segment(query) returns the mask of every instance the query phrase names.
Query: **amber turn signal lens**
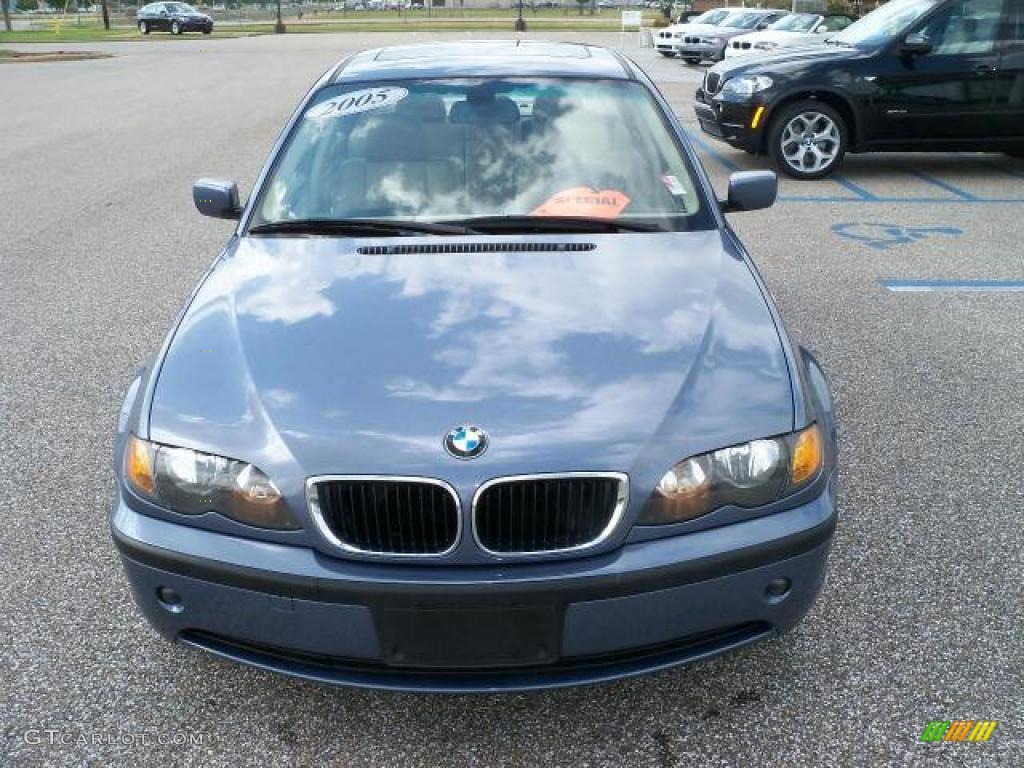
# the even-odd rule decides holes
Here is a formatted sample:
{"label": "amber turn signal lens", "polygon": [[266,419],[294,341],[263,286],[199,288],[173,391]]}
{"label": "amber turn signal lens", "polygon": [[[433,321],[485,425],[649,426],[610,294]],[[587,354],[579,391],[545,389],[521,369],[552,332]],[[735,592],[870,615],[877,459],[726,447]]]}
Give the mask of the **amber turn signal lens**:
{"label": "amber turn signal lens", "polygon": [[792,453],[790,479],[792,487],[799,487],[814,477],[821,467],[823,458],[821,437],[818,425],[812,425],[799,434]]}
{"label": "amber turn signal lens", "polygon": [[153,469],[153,456],[151,446],[133,435],[129,435],[125,453],[125,476],[128,482],[134,489],[150,496],[155,495],[155,485]]}

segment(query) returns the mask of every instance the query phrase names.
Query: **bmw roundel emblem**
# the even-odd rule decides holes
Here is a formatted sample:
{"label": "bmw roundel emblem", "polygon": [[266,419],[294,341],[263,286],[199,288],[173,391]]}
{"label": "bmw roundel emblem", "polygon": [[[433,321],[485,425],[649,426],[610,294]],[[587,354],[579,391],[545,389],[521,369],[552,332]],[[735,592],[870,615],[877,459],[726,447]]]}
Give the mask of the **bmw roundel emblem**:
{"label": "bmw roundel emblem", "polygon": [[481,455],[486,451],[489,441],[488,434],[478,427],[467,425],[460,425],[450,430],[444,438],[444,446],[446,451],[454,457],[461,459],[472,459]]}

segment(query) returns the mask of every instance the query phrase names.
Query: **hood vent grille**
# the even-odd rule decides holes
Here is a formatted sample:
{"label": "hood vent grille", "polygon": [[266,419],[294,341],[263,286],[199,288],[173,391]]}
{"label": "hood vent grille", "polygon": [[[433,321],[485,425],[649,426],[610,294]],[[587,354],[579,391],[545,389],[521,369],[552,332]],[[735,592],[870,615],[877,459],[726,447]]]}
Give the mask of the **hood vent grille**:
{"label": "hood vent grille", "polygon": [[469,243],[447,242],[439,243],[405,244],[373,246],[362,246],[357,249],[357,253],[363,255],[449,254],[470,253],[542,252],[582,252],[593,251],[596,247],[594,243],[572,242],[477,242]]}

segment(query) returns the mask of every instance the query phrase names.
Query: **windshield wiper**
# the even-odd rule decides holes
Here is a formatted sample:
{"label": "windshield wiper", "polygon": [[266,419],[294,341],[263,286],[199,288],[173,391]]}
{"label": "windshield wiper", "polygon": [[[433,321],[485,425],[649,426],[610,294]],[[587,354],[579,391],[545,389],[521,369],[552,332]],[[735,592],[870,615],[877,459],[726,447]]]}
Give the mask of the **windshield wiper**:
{"label": "windshield wiper", "polygon": [[552,216],[509,215],[505,216],[481,216],[445,222],[450,225],[470,227],[474,232],[493,233],[530,233],[534,232],[589,233],[616,232],[662,232],[667,230],[662,227],[649,223],[628,220],[578,216]]}
{"label": "windshield wiper", "polygon": [[349,218],[347,219],[299,219],[268,222],[250,227],[248,233],[255,235],[286,234],[309,235],[412,236],[424,234],[445,235],[454,235],[477,234],[474,230],[461,225],[430,222],[408,221],[397,221],[385,219]]}

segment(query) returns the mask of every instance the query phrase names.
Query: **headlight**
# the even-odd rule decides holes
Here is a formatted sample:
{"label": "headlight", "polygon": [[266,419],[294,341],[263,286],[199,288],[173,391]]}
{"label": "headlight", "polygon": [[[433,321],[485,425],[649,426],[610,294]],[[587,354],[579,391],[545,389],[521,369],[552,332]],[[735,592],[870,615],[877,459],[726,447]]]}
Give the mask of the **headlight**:
{"label": "headlight", "polygon": [[638,525],[655,525],[682,522],[696,518],[724,506],[757,507],[773,502],[807,485],[817,476],[823,461],[821,434],[816,424],[802,431],[777,438],[756,440],[687,459],[676,464],[664,474],[637,521]]}
{"label": "headlight", "polygon": [[763,50],[772,50],[777,47],[777,43],[769,41],[761,41],[763,42],[758,42],[753,45],[753,48]]}
{"label": "headlight", "polygon": [[772,87],[773,81],[770,77],[759,75],[757,76],[742,76],[728,80],[724,85],[722,89],[722,94],[730,94],[743,97],[749,97],[756,93]]}
{"label": "headlight", "polygon": [[128,485],[140,495],[181,514],[194,515],[215,512],[256,527],[293,530],[301,527],[290,512],[274,483],[256,467],[244,462],[182,448],[151,443],[129,434],[124,457],[124,476]]}

